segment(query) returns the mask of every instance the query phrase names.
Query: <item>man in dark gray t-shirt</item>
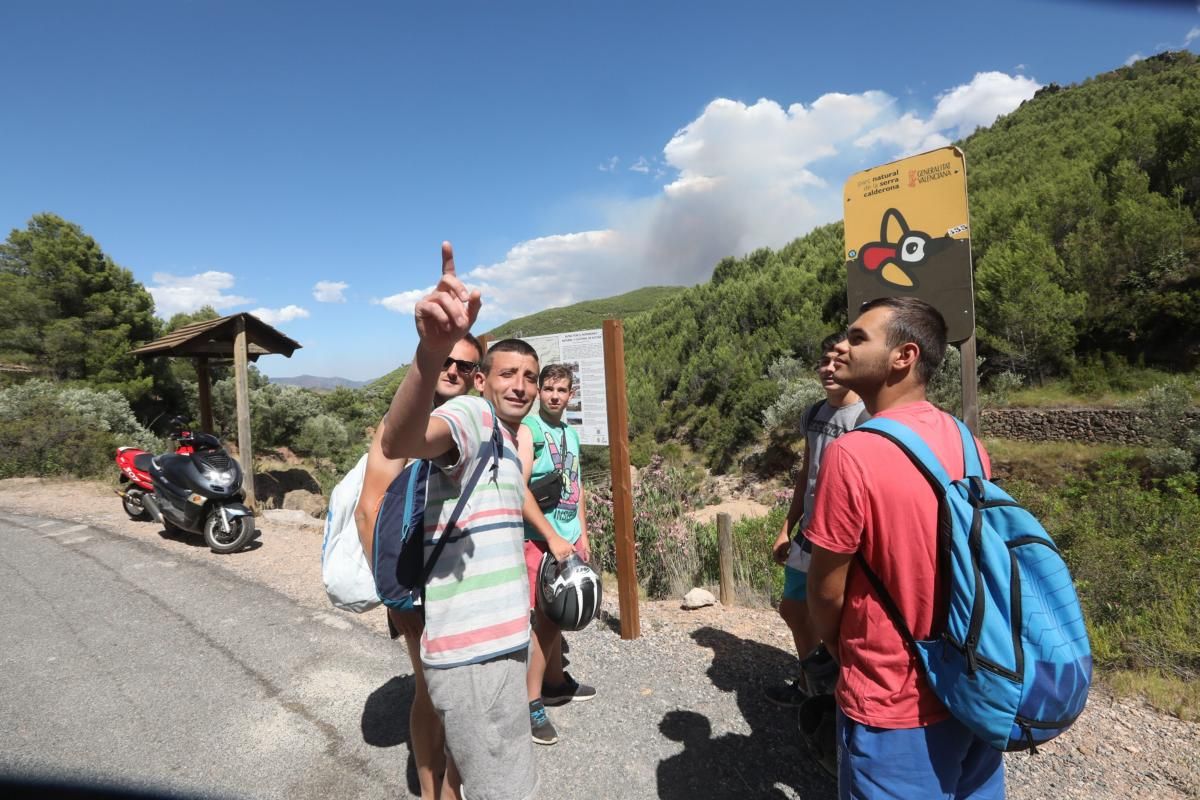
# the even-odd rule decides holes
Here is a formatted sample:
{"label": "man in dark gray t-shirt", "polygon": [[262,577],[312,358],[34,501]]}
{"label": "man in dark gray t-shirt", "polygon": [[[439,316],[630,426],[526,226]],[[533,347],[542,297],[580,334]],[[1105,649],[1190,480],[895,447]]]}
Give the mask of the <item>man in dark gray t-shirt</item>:
{"label": "man in dark gray t-shirt", "polygon": [[[870,417],[861,399],[853,392],[833,381],[832,347],[846,338],[845,332],[828,336],[822,343],[822,357],[816,369],[827,398],[810,406],[801,418],[805,434],[805,450],[786,521],[773,546],[775,562],[785,565],[785,584],[779,612],[791,630],[799,658],[803,660],[817,648],[819,641],[812,629],[807,606],[807,574],[811,556],[811,546],[804,535],[812,511],[822,454],[829,444]],[[768,686],[765,690],[766,697],[772,702],[785,707],[798,707],[813,692],[802,671],[796,680]]]}

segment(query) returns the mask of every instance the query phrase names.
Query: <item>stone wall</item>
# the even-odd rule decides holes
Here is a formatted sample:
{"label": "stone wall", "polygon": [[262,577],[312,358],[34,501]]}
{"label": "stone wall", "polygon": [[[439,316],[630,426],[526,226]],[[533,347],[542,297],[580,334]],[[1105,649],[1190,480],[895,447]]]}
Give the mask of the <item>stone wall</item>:
{"label": "stone wall", "polygon": [[[1143,431],[1145,424],[1138,410],[1126,408],[1103,409],[1093,408],[1026,409],[1022,408],[994,408],[984,410],[980,418],[984,436],[1031,441],[1071,441],[1146,445],[1149,441]],[[1195,421],[1200,421],[1200,411],[1193,410],[1187,415]]]}

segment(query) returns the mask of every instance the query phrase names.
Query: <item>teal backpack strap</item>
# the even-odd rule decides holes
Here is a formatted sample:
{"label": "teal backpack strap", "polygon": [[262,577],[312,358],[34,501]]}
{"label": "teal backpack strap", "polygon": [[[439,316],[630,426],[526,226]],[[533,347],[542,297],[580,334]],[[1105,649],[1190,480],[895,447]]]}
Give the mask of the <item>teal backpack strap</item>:
{"label": "teal backpack strap", "polygon": [[964,459],[964,477],[971,477],[986,478],[975,438],[971,432],[961,420],[955,418],[962,440]]}
{"label": "teal backpack strap", "polygon": [[881,435],[895,443],[914,463],[924,474],[931,484],[943,492],[952,481],[941,462],[924,441],[906,425],[890,419],[874,417],[853,430],[869,431]]}

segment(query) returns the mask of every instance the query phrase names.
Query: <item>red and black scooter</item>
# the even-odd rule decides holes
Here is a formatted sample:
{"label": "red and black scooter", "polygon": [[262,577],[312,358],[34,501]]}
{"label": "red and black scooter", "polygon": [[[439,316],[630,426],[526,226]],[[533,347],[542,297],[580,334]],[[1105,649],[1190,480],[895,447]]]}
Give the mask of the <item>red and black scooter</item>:
{"label": "red and black scooter", "polygon": [[212,551],[218,553],[231,553],[242,549],[255,538],[254,516],[244,503],[241,467],[228,454],[214,435],[182,430],[183,420],[175,418],[176,432],[169,435],[177,444],[175,453],[155,456],[133,447],[119,447],[116,452],[116,462],[121,469],[119,494],[127,514],[134,520],[154,519],[170,530],[178,529],[201,534]]}

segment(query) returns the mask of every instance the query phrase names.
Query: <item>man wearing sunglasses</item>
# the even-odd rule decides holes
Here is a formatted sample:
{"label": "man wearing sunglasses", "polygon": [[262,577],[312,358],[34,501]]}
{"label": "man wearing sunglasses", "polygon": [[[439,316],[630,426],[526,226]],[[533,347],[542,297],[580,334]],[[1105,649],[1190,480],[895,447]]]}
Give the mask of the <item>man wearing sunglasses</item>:
{"label": "man wearing sunglasses", "polygon": [[[403,611],[387,608],[389,633],[394,640],[403,634],[414,671],[414,693],[410,713],[410,741],[423,800],[434,800],[439,797],[457,796],[459,781],[452,764],[447,764],[444,752],[444,732],[440,718],[433,708],[421,668],[420,647],[423,619],[420,611]],[[406,459],[388,459],[382,452],[381,443],[386,423],[382,419],[377,427],[369,449],[363,485],[354,515],[364,551],[370,564],[375,522],[385,492],[407,463]],[[435,408],[451,399],[468,393],[483,353],[480,343],[472,334],[468,333],[455,344],[437,377],[434,398]],[[441,794],[444,775],[447,788]]]}

